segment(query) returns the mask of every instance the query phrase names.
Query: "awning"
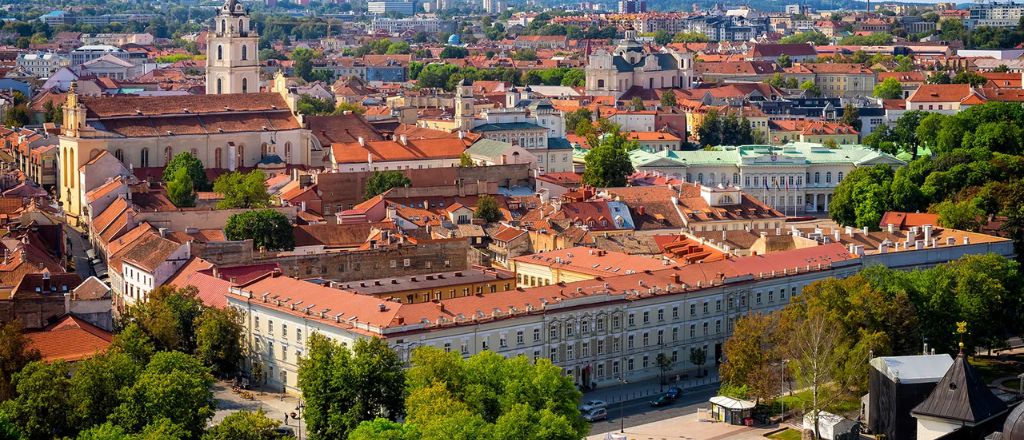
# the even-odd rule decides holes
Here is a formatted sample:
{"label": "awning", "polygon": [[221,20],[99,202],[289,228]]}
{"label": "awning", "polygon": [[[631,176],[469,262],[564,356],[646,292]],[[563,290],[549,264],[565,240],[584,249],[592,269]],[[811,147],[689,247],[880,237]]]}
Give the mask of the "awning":
{"label": "awning", "polygon": [[710,399],[710,403],[729,409],[736,410],[743,410],[752,409],[756,406],[754,402],[743,400],[739,400],[724,396],[715,396]]}

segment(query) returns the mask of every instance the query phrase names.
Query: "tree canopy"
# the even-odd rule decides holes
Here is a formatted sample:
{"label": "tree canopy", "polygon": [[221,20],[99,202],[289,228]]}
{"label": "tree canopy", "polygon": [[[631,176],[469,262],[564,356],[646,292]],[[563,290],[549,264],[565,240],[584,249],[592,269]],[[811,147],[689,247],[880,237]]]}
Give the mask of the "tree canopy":
{"label": "tree canopy", "polygon": [[218,209],[242,209],[262,208],[270,205],[270,197],[265,183],[266,177],[261,170],[253,170],[247,173],[236,171],[222,175],[215,180],[213,187],[213,191],[219,194],[224,198],[216,204]]}
{"label": "tree canopy", "polygon": [[393,170],[391,171],[375,171],[366,182],[364,190],[364,199],[370,199],[393,188],[407,186],[411,185],[411,180],[400,171]]}
{"label": "tree canopy", "polygon": [[294,248],[294,233],[290,220],[283,214],[271,209],[259,209],[234,214],[229,217],[224,229],[225,234],[228,240],[242,240],[251,239],[255,249],[279,250],[290,250]]}
{"label": "tree canopy", "polygon": [[604,134],[599,144],[588,152],[584,159],[585,167],[582,179],[585,184],[595,187],[620,187],[626,185],[627,177],[634,172],[628,152],[636,148],[637,142],[629,140],[616,129],[612,132]]}

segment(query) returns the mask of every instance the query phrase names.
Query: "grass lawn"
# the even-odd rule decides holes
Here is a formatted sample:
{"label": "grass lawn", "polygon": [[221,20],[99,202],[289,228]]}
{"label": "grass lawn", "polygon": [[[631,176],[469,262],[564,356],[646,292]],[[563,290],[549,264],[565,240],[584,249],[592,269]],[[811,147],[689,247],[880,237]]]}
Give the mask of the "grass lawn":
{"label": "grass lawn", "polygon": [[776,439],[781,440],[801,440],[802,437],[800,432],[794,429],[787,429],[785,430],[768,436],[768,438]]}
{"label": "grass lawn", "polygon": [[1009,363],[1002,362],[991,358],[984,358],[974,357],[970,359],[971,365],[977,369],[986,383],[990,383],[995,380],[1000,378],[1019,375],[1024,372],[1021,368]]}
{"label": "grass lawn", "polygon": [[[772,409],[772,414],[777,414],[781,412],[783,402],[787,411],[794,409],[807,409],[811,407],[812,395],[810,390],[805,390],[800,392],[784,396],[776,400],[775,404]],[[857,413],[860,408],[860,401],[858,397],[854,396],[845,396],[834,402],[826,410],[833,413],[840,414]]]}

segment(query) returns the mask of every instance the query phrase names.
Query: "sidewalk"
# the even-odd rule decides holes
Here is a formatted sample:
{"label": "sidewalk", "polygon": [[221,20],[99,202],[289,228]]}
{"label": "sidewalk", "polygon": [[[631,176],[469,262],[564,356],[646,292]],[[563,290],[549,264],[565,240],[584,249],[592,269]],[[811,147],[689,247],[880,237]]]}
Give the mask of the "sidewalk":
{"label": "sidewalk", "polygon": [[704,378],[691,378],[675,382],[674,377],[663,386],[661,386],[658,378],[651,379],[634,382],[629,382],[623,385],[617,384],[610,384],[594,390],[584,392],[582,400],[602,400],[610,404],[658,395],[672,386],[678,386],[686,390],[720,382],[716,370],[710,370]]}

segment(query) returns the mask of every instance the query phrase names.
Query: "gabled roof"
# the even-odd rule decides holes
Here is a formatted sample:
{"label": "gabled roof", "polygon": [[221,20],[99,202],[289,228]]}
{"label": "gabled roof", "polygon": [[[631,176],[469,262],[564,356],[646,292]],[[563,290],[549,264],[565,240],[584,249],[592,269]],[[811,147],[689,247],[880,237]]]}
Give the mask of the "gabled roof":
{"label": "gabled roof", "polygon": [[112,334],[81,319],[72,315],[67,315],[59,321],[40,331],[26,333],[30,347],[39,351],[43,361],[51,362],[60,360],[70,362],[85,359],[106,351],[112,340]]}
{"label": "gabled roof", "polygon": [[915,416],[925,416],[963,423],[971,426],[985,421],[1006,411],[1006,404],[991,392],[979,374],[968,362],[965,355],[961,351],[950,368],[925,400],[915,407],[911,413]]}
{"label": "gabled roof", "polygon": [[972,93],[972,87],[968,84],[921,84],[907,99],[908,102],[918,102],[922,103],[929,102],[959,102]]}

